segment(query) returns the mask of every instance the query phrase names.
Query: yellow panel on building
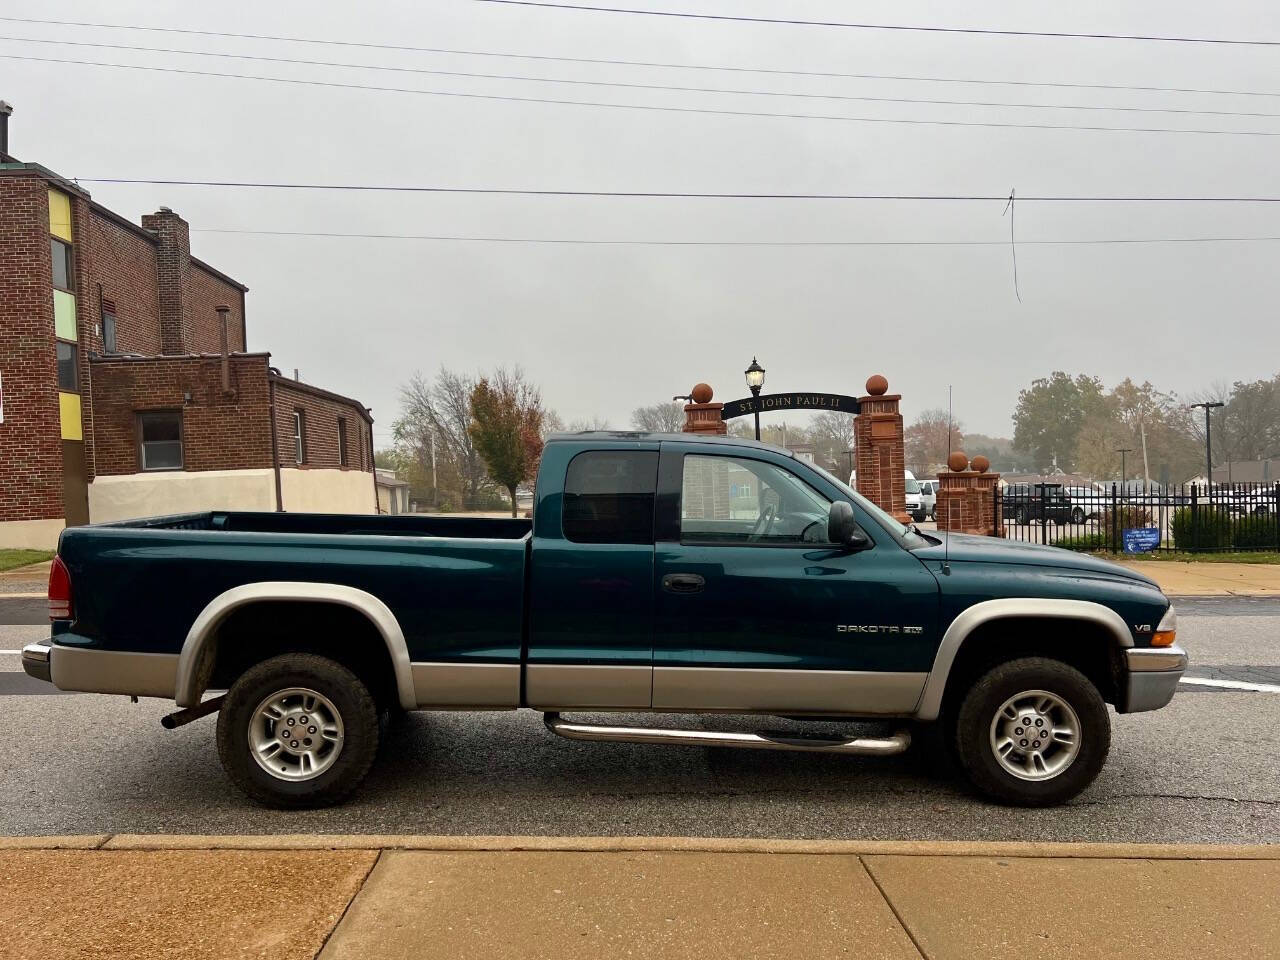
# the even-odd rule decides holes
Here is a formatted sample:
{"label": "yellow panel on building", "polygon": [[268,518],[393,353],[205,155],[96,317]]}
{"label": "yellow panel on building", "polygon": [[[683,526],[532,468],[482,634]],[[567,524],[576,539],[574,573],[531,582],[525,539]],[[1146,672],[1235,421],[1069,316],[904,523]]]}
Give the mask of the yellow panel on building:
{"label": "yellow panel on building", "polygon": [[55,335],[61,339],[71,341],[78,341],[76,317],[76,301],[74,295],[65,291],[54,289],[53,294],[54,301]]}
{"label": "yellow panel on building", "polygon": [[50,232],[55,236],[69,243],[73,241],[72,229],[71,205],[69,196],[56,190],[49,189]]}
{"label": "yellow panel on building", "polygon": [[59,392],[61,431],[61,439],[66,440],[83,440],[81,412],[81,396],[75,393]]}

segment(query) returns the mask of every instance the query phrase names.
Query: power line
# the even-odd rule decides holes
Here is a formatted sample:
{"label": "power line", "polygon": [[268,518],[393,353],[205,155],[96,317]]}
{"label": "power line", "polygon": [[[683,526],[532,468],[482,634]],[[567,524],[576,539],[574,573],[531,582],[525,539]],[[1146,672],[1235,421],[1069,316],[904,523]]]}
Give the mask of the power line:
{"label": "power line", "polygon": [[1080,33],[979,28],[898,25],[756,17],[685,12],[542,2],[538,0],[476,0],[476,2],[581,12],[613,13],[719,21],[840,28],[883,31],[1071,39],[1115,40],[1276,47],[1280,45],[1280,41],[1240,39],[1094,33]]}
{"label": "power line", "polygon": [[[570,245],[713,247],[1006,247],[1009,241],[943,240],[925,240],[827,241],[823,240],[781,241],[615,239],[562,238],[366,233],[207,228],[192,228],[191,232],[221,234],[354,239],[403,240],[482,243]],[[1226,243],[1268,242],[1280,241],[1280,236],[1249,237],[1182,237],[1019,240],[1019,245],[1072,245]]]}
{"label": "power line", "polygon": [[[453,187],[424,185],[334,184],[308,183],[75,177],[77,183],[133,184],[172,186],[195,186],[274,189],[503,195],[562,197],[566,196],[665,199],[733,199],[885,201],[1007,202],[1008,194],[878,194],[685,192],[663,191],[623,191],[470,187]],[[1018,202],[1079,203],[1280,203],[1280,196],[1172,196],[1041,195],[1018,197]]]}
{"label": "power line", "polygon": [[317,66],[454,77],[631,89],[864,102],[1060,110],[1108,111],[1264,118],[1280,118],[1278,113],[1192,109],[960,100],[832,94],[741,89],[541,77],[351,63],[146,46],[0,36],[0,41],[45,44],[182,55],[311,66]]}
{"label": "power line", "polygon": [[334,46],[393,51],[588,64],[727,72],[739,72],[789,76],[1032,87],[1134,91],[1265,97],[1280,97],[1280,92],[1247,91],[1207,88],[1036,81],[1001,80],[986,78],[966,78],[789,70],[769,68],[601,58],[589,58],[388,44],[354,41],[121,24],[0,16],[0,21],[44,25],[77,26],[98,29],[124,30]]}
{"label": "power line", "polygon": [[0,58],[21,61],[92,66],[193,76],[236,79],[296,85],[521,103],[546,104],[688,114],[812,120],[896,125],[1015,129],[1066,130],[1079,131],[1270,137],[1280,136],[1280,131],[1112,126],[1013,122],[918,119],[809,114],[617,103],[408,88],[196,70],[190,69],[8,54],[0,54]]}

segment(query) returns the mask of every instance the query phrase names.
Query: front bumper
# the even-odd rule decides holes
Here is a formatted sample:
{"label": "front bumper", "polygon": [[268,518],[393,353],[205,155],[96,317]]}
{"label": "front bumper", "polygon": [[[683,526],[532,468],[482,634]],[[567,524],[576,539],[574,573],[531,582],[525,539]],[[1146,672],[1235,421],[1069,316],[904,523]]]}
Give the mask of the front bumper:
{"label": "front bumper", "polygon": [[52,683],[51,670],[51,656],[52,648],[50,644],[39,642],[23,646],[21,653],[21,661],[24,671],[33,678]]}
{"label": "front bumper", "polygon": [[1159,709],[1169,703],[1188,664],[1188,658],[1184,649],[1176,645],[1154,648],[1132,648],[1125,650],[1126,670],[1123,679],[1117,711],[1122,714]]}

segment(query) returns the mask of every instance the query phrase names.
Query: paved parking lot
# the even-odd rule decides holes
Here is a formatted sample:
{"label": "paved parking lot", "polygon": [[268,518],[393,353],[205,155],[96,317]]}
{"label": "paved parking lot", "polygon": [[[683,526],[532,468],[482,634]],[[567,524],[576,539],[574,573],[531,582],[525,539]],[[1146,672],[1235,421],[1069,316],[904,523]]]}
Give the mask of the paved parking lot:
{"label": "paved parking lot", "polygon": [[[909,839],[988,839],[1280,843],[1280,600],[1226,599],[1181,602],[1180,637],[1192,654],[1194,679],[1248,678],[1249,689],[1187,683],[1165,711],[1114,718],[1112,755],[1100,779],[1074,803],[1058,809],[1027,811],[995,807],[972,798],[925,749],[883,759],[561,741],[547,734],[533,712],[412,714],[390,729],[373,772],[353,801],[334,810],[285,813],[255,807],[228,785],[217,763],[211,717],[175,731],[164,731],[158,721],[173,705],[114,697],[38,693],[50,688],[22,676],[16,655],[0,653],[0,770],[0,834],[101,833],[341,833],[655,835]],[[7,651],[45,635],[43,625],[0,625],[0,648]],[[19,620],[15,601],[0,601],[0,620]],[[700,721],[689,718],[645,718],[670,725]]]}

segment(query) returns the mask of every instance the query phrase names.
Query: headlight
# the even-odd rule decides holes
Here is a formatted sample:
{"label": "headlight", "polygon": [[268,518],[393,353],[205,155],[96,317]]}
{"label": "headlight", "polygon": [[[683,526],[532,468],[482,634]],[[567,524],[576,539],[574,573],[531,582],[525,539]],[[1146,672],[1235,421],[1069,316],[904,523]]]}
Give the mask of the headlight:
{"label": "headlight", "polygon": [[1177,617],[1175,608],[1171,605],[1159,623],[1152,637],[1152,647],[1165,647],[1172,646],[1176,639]]}

